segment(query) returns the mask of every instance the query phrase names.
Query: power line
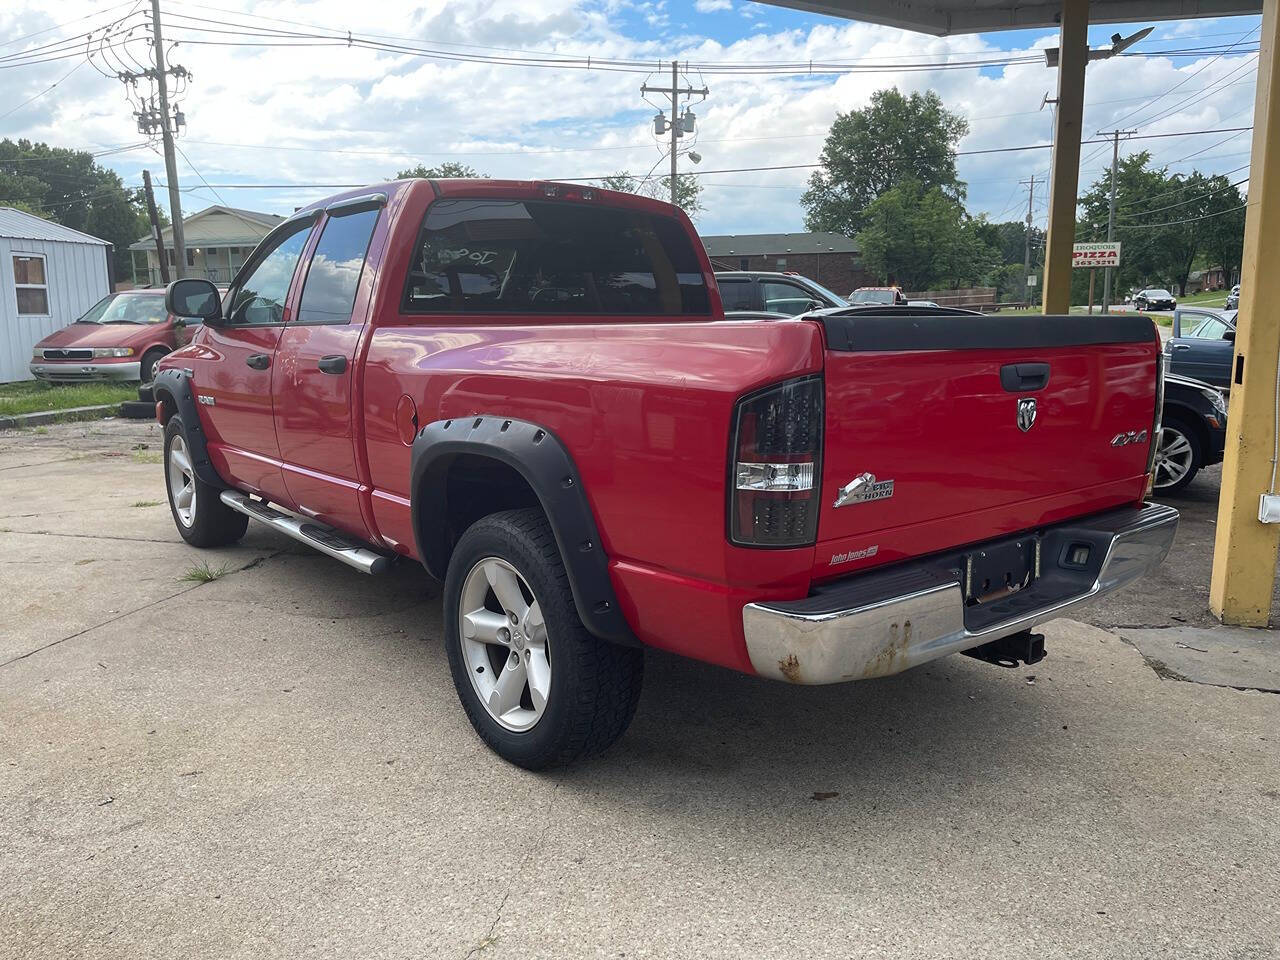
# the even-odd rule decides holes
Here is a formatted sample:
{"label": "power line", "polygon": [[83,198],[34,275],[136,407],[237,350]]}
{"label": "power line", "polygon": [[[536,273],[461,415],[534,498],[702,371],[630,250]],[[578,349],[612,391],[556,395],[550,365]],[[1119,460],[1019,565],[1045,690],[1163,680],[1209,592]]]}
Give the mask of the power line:
{"label": "power line", "polygon": [[60,84],[85,65],[88,61],[87,58],[74,66],[56,81],[48,87],[9,110],[0,115],[0,119],[4,119],[17,112],[36,100],[52,91]]}
{"label": "power line", "polygon": [[1118,224],[1117,229],[1150,229],[1166,227],[1196,222],[1220,216],[1241,210],[1249,206],[1249,201],[1234,207],[1196,217],[1154,224]]}
{"label": "power line", "polygon": [[[1145,216],[1171,209],[1201,200],[1240,186],[1250,181],[1248,177],[1227,185],[1169,205],[1148,210],[1143,210],[1133,214],[1127,214],[1122,218],[1131,218]],[[1181,189],[1185,189],[1191,185],[1187,184]],[[1144,198],[1148,200],[1153,198]]]}

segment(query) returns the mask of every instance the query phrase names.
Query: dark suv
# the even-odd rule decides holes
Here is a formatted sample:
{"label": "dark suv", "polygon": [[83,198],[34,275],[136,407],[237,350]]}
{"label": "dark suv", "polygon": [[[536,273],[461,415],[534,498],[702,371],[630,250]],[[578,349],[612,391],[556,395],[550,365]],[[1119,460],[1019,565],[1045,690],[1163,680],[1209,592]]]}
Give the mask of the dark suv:
{"label": "dark suv", "polygon": [[763,312],[793,316],[816,309],[848,306],[847,300],[804,276],[791,273],[747,271],[722,271],[715,274],[725,312]]}

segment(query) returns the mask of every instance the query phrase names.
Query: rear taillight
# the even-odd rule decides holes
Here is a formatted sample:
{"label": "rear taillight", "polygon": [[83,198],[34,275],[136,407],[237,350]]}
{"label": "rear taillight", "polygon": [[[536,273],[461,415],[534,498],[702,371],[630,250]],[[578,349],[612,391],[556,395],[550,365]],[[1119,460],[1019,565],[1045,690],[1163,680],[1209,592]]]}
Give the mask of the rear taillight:
{"label": "rear taillight", "polygon": [[819,510],[824,385],[821,377],[811,376],[792,380],[741,399],[736,406],[732,433],[729,512],[729,535],[732,542],[744,545],[777,547],[807,545],[815,542]]}

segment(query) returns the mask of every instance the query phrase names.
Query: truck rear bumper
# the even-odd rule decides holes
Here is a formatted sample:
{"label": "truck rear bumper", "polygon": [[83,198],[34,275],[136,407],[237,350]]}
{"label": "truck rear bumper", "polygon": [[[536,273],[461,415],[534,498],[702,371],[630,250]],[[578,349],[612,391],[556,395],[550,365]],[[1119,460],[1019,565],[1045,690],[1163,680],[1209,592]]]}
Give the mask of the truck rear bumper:
{"label": "truck rear bumper", "polygon": [[[761,676],[806,684],[832,683],[894,674],[945,655],[961,651],[1025,630],[1061,615],[1082,602],[1116,591],[1158,566],[1168,553],[1177,530],[1178,512],[1170,507],[1148,503],[1142,507],[1117,510],[1051,527],[1015,539],[1035,541],[1038,575],[1027,587],[992,602],[966,604],[965,562],[975,552],[1007,544],[979,545],[963,551],[898,565],[886,571],[869,573],[820,587],[803,600],[746,604],[742,614],[747,650],[754,669]],[[1086,562],[1070,562],[1082,546],[1088,548]]]}

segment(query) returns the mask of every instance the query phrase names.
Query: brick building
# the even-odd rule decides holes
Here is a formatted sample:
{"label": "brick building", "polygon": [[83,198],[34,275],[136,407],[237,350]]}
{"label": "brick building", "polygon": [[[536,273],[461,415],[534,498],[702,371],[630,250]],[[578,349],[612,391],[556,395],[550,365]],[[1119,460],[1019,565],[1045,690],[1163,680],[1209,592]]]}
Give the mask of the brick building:
{"label": "brick building", "polygon": [[862,269],[859,252],[854,241],[844,236],[829,232],[754,234],[704,236],[702,240],[714,267],[719,270],[749,270],[794,272],[807,277],[843,296],[860,286],[873,285],[877,282]]}

